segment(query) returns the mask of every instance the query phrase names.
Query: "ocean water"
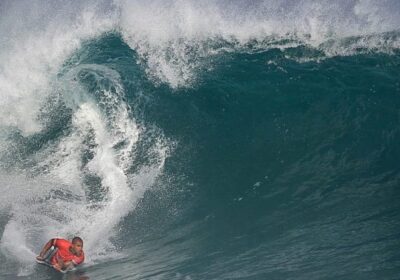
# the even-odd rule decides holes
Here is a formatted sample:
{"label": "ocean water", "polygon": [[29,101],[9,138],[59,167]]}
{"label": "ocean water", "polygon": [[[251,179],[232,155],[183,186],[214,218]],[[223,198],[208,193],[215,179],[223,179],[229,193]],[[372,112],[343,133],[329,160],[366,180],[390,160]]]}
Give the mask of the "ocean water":
{"label": "ocean water", "polygon": [[[393,0],[377,1],[362,0],[313,1],[309,0],[241,1],[5,1],[0,4],[0,279],[323,279],[400,279],[400,13],[400,2]],[[64,275],[35,263],[34,259],[47,239],[55,237],[71,238],[76,235],[83,237],[86,260],[84,265]]]}

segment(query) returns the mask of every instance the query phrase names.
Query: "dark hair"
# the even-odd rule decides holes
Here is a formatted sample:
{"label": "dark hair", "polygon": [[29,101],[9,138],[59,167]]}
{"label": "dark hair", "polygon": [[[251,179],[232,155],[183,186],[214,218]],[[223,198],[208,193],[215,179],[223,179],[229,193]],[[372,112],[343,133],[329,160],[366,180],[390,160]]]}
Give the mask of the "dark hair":
{"label": "dark hair", "polygon": [[72,239],[72,243],[74,244],[78,242],[81,242],[79,243],[83,244],[83,241],[80,237],[76,236]]}

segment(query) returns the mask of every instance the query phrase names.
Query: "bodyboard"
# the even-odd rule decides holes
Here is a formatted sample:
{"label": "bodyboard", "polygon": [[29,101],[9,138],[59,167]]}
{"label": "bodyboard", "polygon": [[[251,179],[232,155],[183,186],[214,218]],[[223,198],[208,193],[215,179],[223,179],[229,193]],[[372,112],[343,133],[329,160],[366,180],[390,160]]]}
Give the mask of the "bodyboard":
{"label": "bodyboard", "polygon": [[[57,251],[58,249],[53,246],[44,254],[44,259],[42,260],[36,260],[37,263],[40,264],[53,268],[55,270],[56,270],[51,263],[50,262],[50,261],[52,257]],[[58,271],[62,273],[66,273],[68,270],[68,269],[66,270],[57,270]]]}
{"label": "bodyboard", "polygon": [[45,266],[53,268],[53,269],[62,273],[65,273],[69,270],[61,270],[61,271],[54,269],[53,265],[47,261],[43,260],[44,261],[37,260],[36,261],[38,264],[45,265]]}

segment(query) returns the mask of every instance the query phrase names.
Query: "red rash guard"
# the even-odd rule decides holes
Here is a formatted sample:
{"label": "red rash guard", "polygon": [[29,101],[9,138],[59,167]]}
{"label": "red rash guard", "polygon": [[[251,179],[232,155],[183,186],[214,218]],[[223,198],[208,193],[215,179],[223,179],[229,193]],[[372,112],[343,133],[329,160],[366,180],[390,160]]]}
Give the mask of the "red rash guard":
{"label": "red rash guard", "polygon": [[71,245],[72,247],[72,243],[67,240],[63,239],[55,239],[53,242],[53,247],[54,245],[58,249],[54,256],[52,257],[50,261],[52,265],[54,265],[58,263],[57,259],[59,258],[64,262],[71,261],[76,265],[77,265],[81,264],[84,260],[84,255],[83,250],[80,256],[75,256],[70,250]]}

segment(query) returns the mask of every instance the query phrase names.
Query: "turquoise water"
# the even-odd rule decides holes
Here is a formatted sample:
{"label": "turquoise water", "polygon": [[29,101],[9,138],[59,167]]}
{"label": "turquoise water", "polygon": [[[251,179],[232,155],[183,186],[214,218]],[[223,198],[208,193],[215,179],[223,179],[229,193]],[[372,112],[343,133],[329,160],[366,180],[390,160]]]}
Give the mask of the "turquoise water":
{"label": "turquoise water", "polygon": [[[399,180],[400,99],[399,6],[397,1],[343,1],[314,3],[309,1],[242,2],[208,1],[202,4],[192,2],[124,1],[71,4],[40,1],[15,3],[2,3],[0,67],[1,100],[0,105],[0,247],[0,279],[384,279],[398,279],[400,263],[400,233]],[[83,237],[87,260],[77,271],[63,275],[34,263],[34,258],[46,241],[55,236],[70,238],[75,235]],[[25,20],[14,21],[21,14]]]}

